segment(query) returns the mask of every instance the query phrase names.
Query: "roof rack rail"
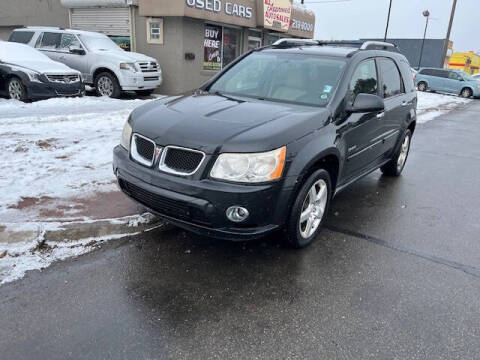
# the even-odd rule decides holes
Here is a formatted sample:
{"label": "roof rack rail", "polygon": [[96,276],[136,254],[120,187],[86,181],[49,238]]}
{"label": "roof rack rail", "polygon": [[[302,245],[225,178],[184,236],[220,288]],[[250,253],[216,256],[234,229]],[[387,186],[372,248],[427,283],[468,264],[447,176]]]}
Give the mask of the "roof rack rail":
{"label": "roof rack rail", "polygon": [[360,50],[384,50],[391,51],[395,50],[396,51],[398,50],[396,46],[394,44],[386,42],[376,41],[366,41],[361,45]]}
{"label": "roof rack rail", "polygon": [[308,39],[285,38],[284,38],[281,38],[271,45],[275,47],[285,48],[297,46],[306,46],[319,45],[319,41]]}
{"label": "roof rack rail", "polygon": [[26,26],[25,29],[33,29],[31,30],[37,29],[39,30],[44,29],[59,30],[63,30],[63,28],[51,26]]}

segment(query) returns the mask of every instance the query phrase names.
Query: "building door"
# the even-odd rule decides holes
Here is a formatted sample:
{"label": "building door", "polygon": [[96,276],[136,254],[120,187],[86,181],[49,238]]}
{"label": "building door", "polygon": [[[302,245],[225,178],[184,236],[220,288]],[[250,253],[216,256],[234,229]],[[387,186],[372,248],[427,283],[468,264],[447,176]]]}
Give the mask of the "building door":
{"label": "building door", "polygon": [[130,12],[129,7],[87,7],[85,8],[74,8],[70,9],[71,19],[71,28],[75,29],[102,33],[108,36],[125,50],[130,50],[131,38]]}
{"label": "building door", "polygon": [[249,30],[248,39],[248,51],[255,49],[262,46],[262,35],[261,31],[251,30]]}

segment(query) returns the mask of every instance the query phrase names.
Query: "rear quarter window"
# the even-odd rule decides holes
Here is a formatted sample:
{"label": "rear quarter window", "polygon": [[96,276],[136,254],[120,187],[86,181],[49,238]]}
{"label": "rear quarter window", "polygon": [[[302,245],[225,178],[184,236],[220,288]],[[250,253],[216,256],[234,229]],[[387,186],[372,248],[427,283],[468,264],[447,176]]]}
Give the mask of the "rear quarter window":
{"label": "rear quarter window", "polygon": [[15,31],[10,35],[9,40],[11,42],[15,42],[24,44],[28,44],[32,38],[34,34],[34,32],[28,31]]}

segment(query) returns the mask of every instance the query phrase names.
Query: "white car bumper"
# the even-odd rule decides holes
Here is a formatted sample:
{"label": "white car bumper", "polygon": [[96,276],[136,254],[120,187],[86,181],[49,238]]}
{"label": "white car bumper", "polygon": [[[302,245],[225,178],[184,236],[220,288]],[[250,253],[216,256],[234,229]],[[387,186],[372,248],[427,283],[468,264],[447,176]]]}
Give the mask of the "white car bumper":
{"label": "white car bumper", "polygon": [[158,87],[162,84],[162,72],[147,72],[145,73],[137,73],[132,76],[124,76],[120,81],[120,85],[123,90],[145,90],[154,89]]}

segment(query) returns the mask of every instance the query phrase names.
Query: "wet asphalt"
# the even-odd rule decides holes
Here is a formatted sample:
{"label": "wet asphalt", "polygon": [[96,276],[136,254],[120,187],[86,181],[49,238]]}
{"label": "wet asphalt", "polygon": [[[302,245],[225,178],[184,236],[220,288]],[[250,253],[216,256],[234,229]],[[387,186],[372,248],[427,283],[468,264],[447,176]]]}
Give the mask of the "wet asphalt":
{"label": "wet asphalt", "polygon": [[45,270],[31,272],[22,280],[0,287],[0,359],[237,359],[479,359],[480,348],[480,101],[475,101],[463,108],[417,127],[411,153],[403,176],[396,179],[382,177],[379,170],[355,184],[334,198],[326,227],[312,246],[300,251],[287,248],[277,233],[264,240],[247,243],[232,243],[203,238],[180,230],[156,231],[110,243],[87,255],[57,263]]}

